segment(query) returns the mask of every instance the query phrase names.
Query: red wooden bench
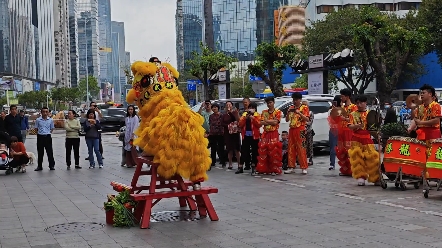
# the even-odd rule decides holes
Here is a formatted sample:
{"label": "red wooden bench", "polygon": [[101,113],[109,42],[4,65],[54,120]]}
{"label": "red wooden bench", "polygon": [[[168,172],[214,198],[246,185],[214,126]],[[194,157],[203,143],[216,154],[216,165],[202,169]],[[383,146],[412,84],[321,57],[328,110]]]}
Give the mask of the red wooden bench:
{"label": "red wooden bench", "polygon": [[[131,198],[138,202],[134,215],[135,219],[140,222],[140,228],[149,228],[151,212],[152,207],[158,203],[161,199],[177,197],[179,200],[180,207],[184,207],[189,206],[190,210],[198,210],[201,216],[209,216],[212,221],[217,221],[218,217],[208,195],[208,194],[217,193],[219,189],[210,187],[204,187],[199,190],[188,190],[194,184],[189,181],[184,181],[181,176],[177,175],[170,180],[166,180],[157,175],[157,170],[158,164],[152,163],[153,157],[137,157],[137,164],[131,184]],[[138,185],[139,177],[143,175],[151,175],[150,185]],[[150,166],[150,170],[146,171],[142,171],[143,164]],[[171,189],[168,191],[155,191],[158,189]],[[144,190],[149,190],[149,193],[140,193]]]}

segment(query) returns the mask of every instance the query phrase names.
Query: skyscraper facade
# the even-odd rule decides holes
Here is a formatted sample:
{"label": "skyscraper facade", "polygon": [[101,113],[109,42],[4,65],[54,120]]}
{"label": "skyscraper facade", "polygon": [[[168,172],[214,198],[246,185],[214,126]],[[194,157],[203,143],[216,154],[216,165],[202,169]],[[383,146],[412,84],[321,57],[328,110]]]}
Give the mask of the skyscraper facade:
{"label": "skyscraper facade", "polygon": [[35,57],[35,42],[33,20],[33,10],[31,1],[16,1],[0,0],[0,73],[4,74],[8,73],[30,78],[36,78]]}
{"label": "skyscraper facade", "polygon": [[220,24],[219,35],[215,37],[215,43],[218,44],[219,49],[230,55],[235,57],[240,61],[250,61],[254,59],[254,52],[257,46],[257,42],[256,31],[257,27],[256,22],[257,21],[256,17],[257,9],[255,0],[246,0],[242,1],[230,0],[213,0],[213,17],[219,19]]}
{"label": "skyscraper facade", "polygon": [[130,52],[126,51],[125,54],[126,54],[125,59],[125,63],[129,68],[131,65],[131,61]]}
{"label": "skyscraper facade", "polygon": [[54,17],[54,35],[55,57],[56,81],[55,83],[56,87],[70,87],[71,85],[70,46],[69,21],[68,0],[56,0],[53,5]]}
{"label": "skyscraper facade", "polygon": [[[126,77],[124,71],[124,69],[128,68],[129,65],[126,64],[125,41],[125,33],[124,22],[120,22],[112,21],[112,32],[118,34],[118,46],[112,49],[113,53],[118,53],[119,57],[118,66],[115,64],[112,65],[112,70],[114,71],[113,75],[119,75],[119,80],[113,82],[115,90],[115,95],[119,95],[123,86],[127,82]],[[117,69],[120,72],[116,73]]]}
{"label": "skyscraper facade", "polygon": [[111,25],[111,5],[110,0],[98,0],[98,15],[99,29],[100,63],[100,82],[102,83],[111,81],[112,74],[111,72],[112,63],[111,51],[112,53],[111,46],[111,36],[112,32]]}
{"label": "skyscraper facade", "polygon": [[421,0],[402,1],[390,0],[348,0],[350,1],[334,0],[325,1],[319,0],[309,0],[306,9],[306,25],[309,26],[313,21],[322,20],[327,14],[342,8],[346,8],[351,7],[357,8],[361,7],[365,5],[373,5],[377,7],[383,11],[392,12],[400,16],[405,15],[410,10],[414,9],[418,10]]}
{"label": "skyscraper facade", "polygon": [[38,36],[38,48],[39,52],[37,58],[39,66],[39,79],[43,81],[55,84],[56,80],[55,55],[54,25],[54,21],[53,0],[41,0],[37,2],[38,24],[37,30]]}
{"label": "skyscraper facade", "polygon": [[288,5],[289,0],[256,0],[256,30],[257,44],[265,42],[275,42],[274,29],[274,10],[277,10],[280,6],[284,5]]}
{"label": "skyscraper facade", "polygon": [[[177,29],[176,27],[177,37],[177,58],[178,70],[182,71],[186,68],[185,61],[191,59],[191,55],[193,51],[200,52],[200,44],[203,40],[204,19],[203,16],[203,7],[202,0],[182,0],[182,9],[177,8],[176,19]],[[180,30],[179,25],[182,24],[182,30]],[[183,13],[179,13],[180,10]],[[181,44],[182,48],[179,44]]]}
{"label": "skyscraper facade", "polygon": [[11,57],[10,54],[10,31],[9,33],[10,27],[10,20],[9,22],[10,16],[9,11],[8,0],[0,0],[0,73],[12,73],[10,61]]}
{"label": "skyscraper facade", "polygon": [[121,87],[119,81],[120,83],[120,70],[117,68],[120,68],[120,55],[118,51],[119,47],[119,41],[120,41],[118,32],[112,32],[111,38],[112,44],[111,42],[111,47],[112,51],[116,51],[111,53],[112,71],[111,69],[112,77],[111,84],[113,85],[114,91],[115,101],[119,101],[118,97],[121,97]]}
{"label": "skyscraper facade", "polygon": [[93,76],[99,81],[100,77],[100,66],[99,43],[98,14],[98,0],[77,0],[77,4],[79,16],[77,17],[78,27],[78,36],[79,58],[79,71],[80,79],[86,77],[86,75]]}
{"label": "skyscraper facade", "polygon": [[71,87],[77,87],[79,80],[79,60],[78,37],[78,32],[77,13],[78,9],[77,8],[77,0],[68,0],[69,22],[69,31],[70,41],[69,45],[70,57],[71,79]]}

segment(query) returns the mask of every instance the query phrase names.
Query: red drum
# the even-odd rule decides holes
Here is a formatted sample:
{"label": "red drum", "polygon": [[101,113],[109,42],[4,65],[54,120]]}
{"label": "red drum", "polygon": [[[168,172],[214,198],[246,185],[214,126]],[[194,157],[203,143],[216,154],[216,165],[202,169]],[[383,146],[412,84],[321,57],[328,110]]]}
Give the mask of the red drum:
{"label": "red drum", "polygon": [[436,179],[442,179],[442,139],[438,139],[434,141],[433,140],[431,147],[431,151],[428,158],[426,165],[426,167],[428,174],[427,178]]}
{"label": "red drum", "polygon": [[421,177],[422,173],[425,168],[427,159],[426,148],[426,144],[423,142],[413,138],[405,137],[393,136],[388,139],[384,155],[383,162],[386,173],[397,173],[402,166],[402,173],[409,176],[417,177]]}

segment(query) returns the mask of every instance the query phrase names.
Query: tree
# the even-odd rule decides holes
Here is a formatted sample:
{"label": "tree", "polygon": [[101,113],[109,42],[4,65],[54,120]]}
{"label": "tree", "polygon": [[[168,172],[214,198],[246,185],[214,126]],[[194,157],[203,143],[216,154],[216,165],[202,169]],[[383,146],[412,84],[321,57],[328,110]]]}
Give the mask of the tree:
{"label": "tree", "polygon": [[123,72],[124,71],[127,81],[127,84],[132,84],[133,80],[133,76],[132,71],[130,66],[129,66],[125,68],[123,68]]}
{"label": "tree", "polygon": [[317,21],[307,28],[303,41],[303,52],[305,57],[312,55],[327,53],[334,54],[341,51],[346,48],[356,51],[355,62],[357,66],[339,70],[332,72],[334,76],[329,78],[335,78],[337,82],[342,82],[345,86],[353,91],[353,94],[363,94],[370,82],[372,82],[376,74],[369,65],[366,53],[358,43],[353,40],[353,35],[348,30],[349,26],[361,21],[360,10],[353,8],[345,8],[327,15],[324,20]]}
{"label": "tree", "polygon": [[37,109],[47,105],[47,95],[50,95],[50,92],[44,91],[30,91],[19,95],[18,97],[19,103],[27,108],[37,108]]}
{"label": "tree", "polygon": [[230,88],[231,90],[231,97],[234,98],[241,98],[248,97],[250,98],[255,97],[255,93],[252,88],[252,84],[249,82],[248,77],[247,75],[244,76],[248,79],[244,82],[244,88],[243,85],[243,78],[241,77],[236,77],[232,79],[231,80]]}
{"label": "tree", "polygon": [[419,20],[421,24],[427,27],[430,36],[430,40],[428,48],[429,53],[436,51],[439,59],[439,64],[442,64],[442,5],[440,0],[423,0],[419,7],[418,16]]}
{"label": "tree", "polygon": [[[100,87],[97,80],[94,76],[90,76],[88,77],[88,81],[89,95],[90,95],[92,99],[97,97],[99,93],[100,89]],[[85,98],[87,93],[87,83],[85,78],[81,79],[78,85],[78,87],[79,93],[82,98]]]}
{"label": "tree", "polygon": [[80,98],[80,93],[79,88],[72,88],[63,87],[59,88],[52,88],[51,91],[51,99],[57,103],[55,104],[68,103],[70,102],[75,103],[79,102]]}
{"label": "tree", "polygon": [[305,74],[301,76],[297,78],[296,78],[294,83],[291,87],[293,88],[291,89],[300,88],[306,88],[307,90],[308,86],[308,74]]}
{"label": "tree", "polygon": [[256,63],[248,65],[248,71],[251,75],[260,77],[270,88],[275,96],[277,97],[285,95],[281,81],[283,72],[287,67],[290,64],[301,55],[297,47],[293,45],[278,46],[273,42],[269,43],[263,43],[259,44],[255,51],[256,57]]}
{"label": "tree", "polygon": [[368,63],[374,69],[378,94],[381,102],[390,101],[390,95],[400,81],[405,79],[409,74],[412,69],[411,64],[424,54],[429,36],[426,27],[420,27],[415,11],[410,11],[403,19],[393,14],[387,14],[374,7],[365,7],[360,10],[361,18],[348,29],[357,45],[362,47],[367,56]]}
{"label": "tree", "polygon": [[207,78],[216,73],[217,73],[220,68],[232,69],[236,67],[233,63],[237,61],[237,59],[233,57],[228,56],[221,51],[212,51],[209,47],[204,45],[200,42],[201,53],[194,51],[192,52],[191,59],[186,61],[189,66],[189,71],[191,75],[198,79],[203,83],[205,90],[206,96],[209,96],[210,99],[214,99],[213,94],[209,94],[208,85],[205,81],[205,73],[208,73]]}

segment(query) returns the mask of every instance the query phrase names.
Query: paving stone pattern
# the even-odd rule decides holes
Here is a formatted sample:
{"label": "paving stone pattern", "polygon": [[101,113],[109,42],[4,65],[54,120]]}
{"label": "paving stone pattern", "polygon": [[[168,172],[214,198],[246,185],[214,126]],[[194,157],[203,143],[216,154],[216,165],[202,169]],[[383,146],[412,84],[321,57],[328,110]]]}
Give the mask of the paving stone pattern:
{"label": "paving stone pattern", "polygon": [[[208,218],[194,221],[152,223],[151,229],[140,229],[136,227],[128,229],[115,228],[108,226],[84,232],[69,231],[53,234],[45,231],[48,227],[75,222],[105,224],[105,212],[101,209],[108,193],[113,192],[109,182],[116,181],[129,184],[134,170],[120,167],[121,144],[114,135],[103,135],[105,169],[87,170],[85,142],[81,142],[81,160],[82,170],[66,170],[63,134],[54,134],[54,151],[56,155],[56,171],[49,171],[46,160],[43,172],[34,172],[31,165],[25,174],[0,175],[0,248],[15,248],[104,247],[108,248],[119,247],[167,248],[174,247],[257,247],[300,247],[304,248],[335,247],[408,247],[412,248],[429,247],[442,247],[442,208],[442,192],[430,191],[430,199],[424,199],[421,192],[410,186],[407,191],[401,191],[390,185],[386,190],[373,186],[358,187],[352,178],[338,176],[338,171],[328,171],[328,156],[315,156],[315,165],[308,170],[309,174],[304,176],[299,173],[290,175],[254,177],[247,174],[235,175],[233,171],[217,168],[209,172],[210,181],[203,184],[218,187],[219,193],[210,196],[220,218],[219,222],[211,222]],[[154,212],[179,209],[177,199],[164,200],[154,208]],[[28,137],[26,145],[28,150],[36,153],[36,137]]]}

